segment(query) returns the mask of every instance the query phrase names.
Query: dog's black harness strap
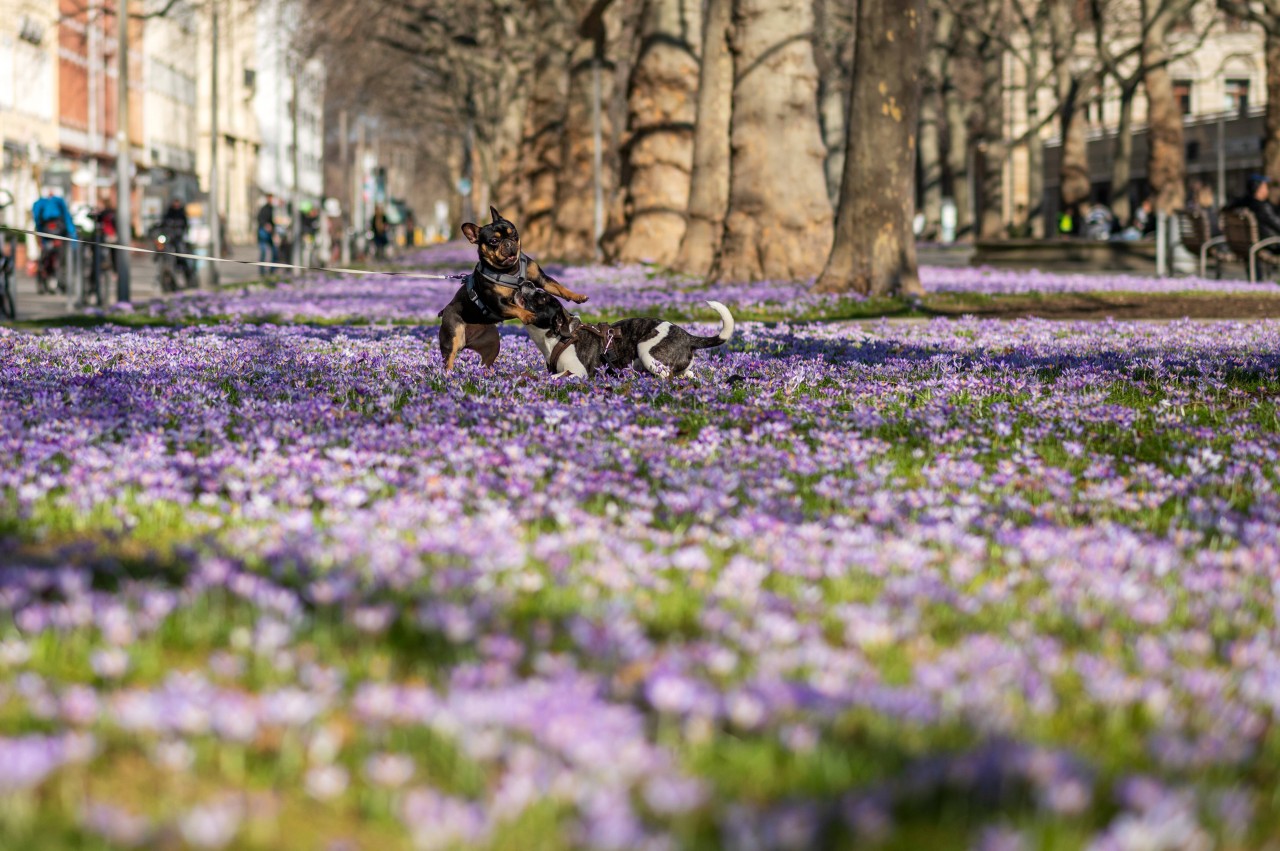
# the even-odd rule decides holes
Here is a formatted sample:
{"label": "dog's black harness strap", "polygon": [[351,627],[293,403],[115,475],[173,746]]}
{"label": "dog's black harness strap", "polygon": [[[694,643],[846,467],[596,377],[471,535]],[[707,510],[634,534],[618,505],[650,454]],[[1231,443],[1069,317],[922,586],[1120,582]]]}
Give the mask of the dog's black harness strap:
{"label": "dog's black harness strap", "polygon": [[474,272],[473,275],[467,277],[465,287],[467,297],[472,304],[485,316],[500,319],[498,315],[488,308],[475,290],[474,285]]}

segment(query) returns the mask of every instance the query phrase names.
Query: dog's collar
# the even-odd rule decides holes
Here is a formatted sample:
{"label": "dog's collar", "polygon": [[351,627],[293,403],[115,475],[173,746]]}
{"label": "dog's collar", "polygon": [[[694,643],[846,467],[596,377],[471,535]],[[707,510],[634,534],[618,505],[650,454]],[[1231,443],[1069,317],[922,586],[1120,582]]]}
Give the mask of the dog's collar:
{"label": "dog's collar", "polygon": [[523,252],[519,256],[517,267],[515,274],[506,274],[486,265],[483,260],[478,263],[472,275],[478,275],[489,283],[506,288],[518,289],[528,281],[527,271],[529,259]]}

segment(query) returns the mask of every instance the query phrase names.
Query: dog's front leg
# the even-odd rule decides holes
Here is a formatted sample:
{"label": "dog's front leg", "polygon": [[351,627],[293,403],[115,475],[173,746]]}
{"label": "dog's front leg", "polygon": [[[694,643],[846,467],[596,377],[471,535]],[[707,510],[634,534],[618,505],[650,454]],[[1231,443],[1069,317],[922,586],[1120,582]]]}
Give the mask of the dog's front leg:
{"label": "dog's front leg", "polygon": [[530,260],[528,267],[529,279],[536,285],[555,296],[580,304],[586,302],[589,297],[575,292],[567,288],[549,275],[535,261]]}

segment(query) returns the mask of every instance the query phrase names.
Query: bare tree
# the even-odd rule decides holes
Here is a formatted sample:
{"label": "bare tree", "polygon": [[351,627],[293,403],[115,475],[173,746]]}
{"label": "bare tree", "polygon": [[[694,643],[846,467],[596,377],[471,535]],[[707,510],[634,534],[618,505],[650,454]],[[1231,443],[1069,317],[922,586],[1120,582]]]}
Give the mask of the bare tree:
{"label": "bare tree", "polygon": [[1170,61],[1169,36],[1175,25],[1183,23],[1200,0],[1140,0],[1141,55],[1144,72],[1143,82],[1148,102],[1148,143],[1147,174],[1154,198],[1155,209],[1170,214],[1185,204],[1186,159],[1181,108],[1175,96],[1168,66]]}
{"label": "bare tree", "polygon": [[730,130],[733,78],[733,58],[730,51],[729,36],[732,17],[732,0],[708,0],[705,11],[699,80],[692,173],[687,225],[675,263],[676,269],[698,276],[707,275],[718,252],[729,198]]}
{"label": "bare tree", "polygon": [[847,154],[833,248],[816,288],[825,292],[853,291],[868,295],[915,294],[921,293],[912,226],[915,208],[917,135],[919,124],[920,81],[927,25],[924,0],[860,0],[857,28]]}
{"label": "bare tree", "polygon": [[919,155],[923,202],[922,210],[925,220],[923,238],[929,240],[937,239],[940,230],[943,195],[943,143],[944,105],[943,92],[948,76],[949,55],[952,50],[955,34],[956,15],[949,7],[943,6],[932,10],[933,18],[932,35],[926,55],[923,82],[919,139]]}
{"label": "bare tree", "polygon": [[810,36],[813,22],[811,0],[734,0],[732,38],[735,79],[731,125],[731,160],[730,197],[723,238],[712,274],[720,280],[800,279],[819,273],[831,244],[832,214],[824,173],[825,152],[817,119],[817,75]]}
{"label": "bare tree", "polygon": [[628,137],[623,147],[623,182],[625,202],[625,229],[613,257],[624,262],[647,261],[668,265],[675,259],[685,230],[693,157],[698,70],[702,23],[700,4],[691,0],[646,0],[642,14],[638,59],[630,76]]}
{"label": "bare tree", "polygon": [[846,144],[845,136],[852,63],[854,20],[857,4],[827,0],[813,0],[815,27],[813,33],[814,56],[819,76],[819,117],[823,141],[827,151],[825,170],[829,198],[833,204],[837,203],[842,176]]}

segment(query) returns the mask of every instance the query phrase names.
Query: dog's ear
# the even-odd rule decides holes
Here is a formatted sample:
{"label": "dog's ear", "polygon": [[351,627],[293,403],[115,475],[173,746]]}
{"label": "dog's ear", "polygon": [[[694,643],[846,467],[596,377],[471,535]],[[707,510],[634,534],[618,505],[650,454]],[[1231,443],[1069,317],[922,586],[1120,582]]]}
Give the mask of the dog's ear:
{"label": "dog's ear", "polygon": [[504,217],[497,211],[495,207],[491,206],[490,209],[492,221],[494,223],[505,221]]}
{"label": "dog's ear", "polygon": [[480,228],[474,223],[468,222],[461,225],[461,230],[471,244],[478,244]]}
{"label": "dog's ear", "polygon": [[574,332],[572,316],[563,310],[559,310],[553,322],[553,326],[557,334],[566,338],[572,336]]}

